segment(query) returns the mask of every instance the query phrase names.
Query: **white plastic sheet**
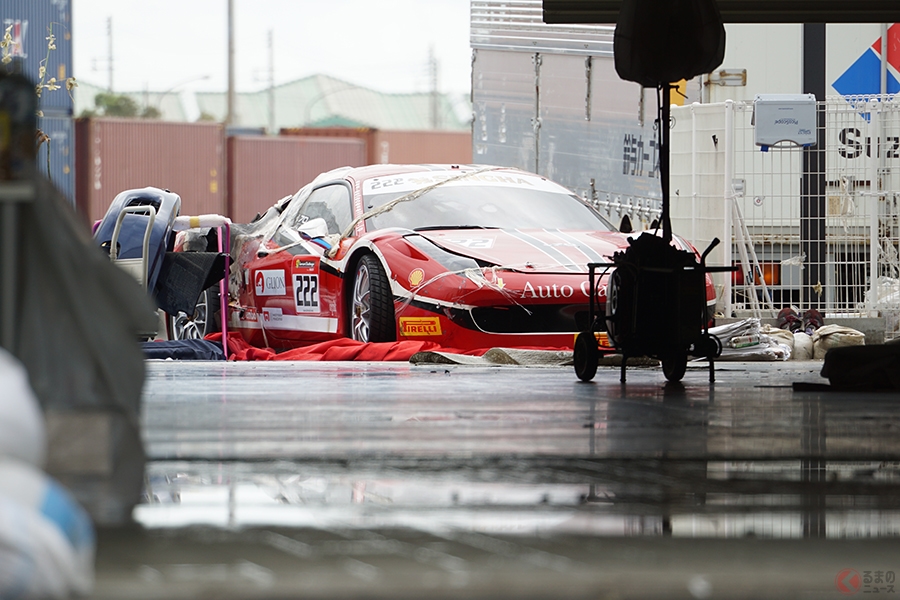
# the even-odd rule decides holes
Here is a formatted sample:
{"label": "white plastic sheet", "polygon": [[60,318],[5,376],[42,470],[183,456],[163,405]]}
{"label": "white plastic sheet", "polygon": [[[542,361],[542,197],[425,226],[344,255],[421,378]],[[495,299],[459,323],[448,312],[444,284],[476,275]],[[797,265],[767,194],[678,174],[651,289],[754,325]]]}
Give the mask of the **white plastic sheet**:
{"label": "white plastic sheet", "polygon": [[4,349],[0,348],[0,420],[0,457],[10,457],[39,468],[43,467],[46,456],[46,435],[43,417],[36,398],[28,381],[28,375],[21,363]]}
{"label": "white plastic sheet", "polygon": [[89,594],[93,589],[94,574],[95,540],[92,525],[87,514],[68,494],[65,490],[40,471],[21,462],[10,460],[0,460],[0,597],[21,599],[40,598],[60,599]]}
{"label": "white plastic sheet", "polygon": [[47,437],[43,417],[24,368],[18,360],[0,347],[0,477],[0,599],[65,598],[90,593],[93,587],[95,542],[93,525],[87,513],[67,490],[41,470],[47,451]]}
{"label": "white plastic sheet", "polygon": [[[762,332],[759,318],[748,318],[708,329],[710,333],[717,336],[723,345],[722,355],[716,360],[723,361],[782,361],[790,359],[792,352],[791,344],[779,343],[779,340]],[[742,338],[746,336],[758,336],[759,340],[758,344],[736,348],[729,347],[729,342],[734,338]]]}

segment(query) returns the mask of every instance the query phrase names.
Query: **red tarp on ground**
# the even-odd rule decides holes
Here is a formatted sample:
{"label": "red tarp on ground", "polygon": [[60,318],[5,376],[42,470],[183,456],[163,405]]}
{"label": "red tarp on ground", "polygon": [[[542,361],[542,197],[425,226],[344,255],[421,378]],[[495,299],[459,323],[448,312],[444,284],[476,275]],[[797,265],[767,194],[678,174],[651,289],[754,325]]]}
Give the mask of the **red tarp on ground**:
{"label": "red tarp on ground", "polygon": [[[331,361],[408,361],[415,353],[423,351],[436,351],[477,356],[482,356],[489,348],[471,350],[460,350],[444,348],[433,342],[405,340],[396,342],[364,343],[345,338],[336,339],[278,353],[269,348],[259,348],[251,346],[237,333],[228,333],[228,360],[241,361],[280,360]],[[205,339],[221,343],[221,333],[209,334]]]}

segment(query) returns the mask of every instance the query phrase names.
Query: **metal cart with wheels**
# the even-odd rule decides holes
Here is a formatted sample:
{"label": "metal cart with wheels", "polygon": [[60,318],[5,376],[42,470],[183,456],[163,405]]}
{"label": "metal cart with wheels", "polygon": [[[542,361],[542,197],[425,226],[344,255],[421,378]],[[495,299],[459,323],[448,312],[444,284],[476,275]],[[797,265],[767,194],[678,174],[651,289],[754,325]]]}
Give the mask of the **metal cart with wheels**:
{"label": "metal cart with wheels", "polygon": [[[612,263],[588,263],[590,291],[589,316],[590,328],[577,335],[574,348],[574,364],[577,376],[585,382],[594,378],[600,354],[615,352],[622,354],[620,381],[625,382],[628,357],[646,356],[660,359],[666,380],[679,381],[684,377],[689,356],[706,358],[709,362],[710,382],[714,381],[714,359],[721,355],[722,343],[709,333],[706,298],[706,274],[710,272],[732,271],[732,267],[706,267],[705,258],[720,241],[714,240],[698,261],[694,253],[677,249],[660,237],[648,232],[630,240],[631,247],[614,255]],[[607,286],[605,315],[600,315],[597,305],[597,269],[615,267]],[[597,339],[597,332],[606,329],[610,347],[601,349]]]}

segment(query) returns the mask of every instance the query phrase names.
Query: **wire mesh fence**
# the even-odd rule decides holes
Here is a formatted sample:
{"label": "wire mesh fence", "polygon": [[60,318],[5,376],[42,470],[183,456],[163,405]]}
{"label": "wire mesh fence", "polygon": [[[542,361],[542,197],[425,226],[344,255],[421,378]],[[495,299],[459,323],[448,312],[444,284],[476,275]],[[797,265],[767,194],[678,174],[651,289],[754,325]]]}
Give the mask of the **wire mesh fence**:
{"label": "wire mesh fence", "polygon": [[745,313],[772,318],[782,307],[817,308],[827,317],[884,317],[886,338],[900,337],[900,117],[900,101],[890,97],[832,97],[815,104],[820,145],[803,147],[785,143],[766,148],[757,143],[753,102],[730,102],[682,107],[673,110],[672,159],[672,226],[699,247],[705,247],[713,237],[731,241],[712,254],[709,260],[740,266],[732,276],[718,276],[719,308],[727,316]]}

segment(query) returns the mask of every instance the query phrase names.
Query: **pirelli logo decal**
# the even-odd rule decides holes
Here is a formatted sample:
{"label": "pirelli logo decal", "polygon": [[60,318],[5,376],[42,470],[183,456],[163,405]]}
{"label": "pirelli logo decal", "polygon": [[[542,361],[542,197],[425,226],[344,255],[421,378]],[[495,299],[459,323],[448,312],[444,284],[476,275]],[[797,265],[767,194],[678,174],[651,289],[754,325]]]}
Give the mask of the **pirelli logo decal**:
{"label": "pirelli logo decal", "polygon": [[418,336],[437,336],[442,335],[439,318],[437,317],[400,317],[399,322],[401,335],[409,337]]}

